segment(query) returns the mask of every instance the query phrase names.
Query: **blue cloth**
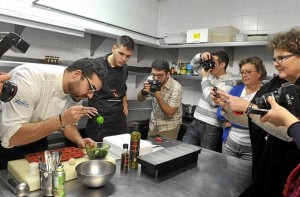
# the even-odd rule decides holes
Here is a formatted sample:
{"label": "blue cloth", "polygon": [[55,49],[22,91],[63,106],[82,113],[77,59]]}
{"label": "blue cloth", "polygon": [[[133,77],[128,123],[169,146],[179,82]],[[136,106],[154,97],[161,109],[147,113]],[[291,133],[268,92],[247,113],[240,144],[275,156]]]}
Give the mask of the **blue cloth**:
{"label": "blue cloth", "polygon": [[291,125],[290,126],[288,129],[288,135],[293,138],[294,141],[300,150],[300,122],[297,122]]}
{"label": "blue cloth", "polygon": [[[239,85],[235,86],[230,90],[229,94],[231,95],[240,97],[242,92],[245,87],[244,83],[243,85]],[[228,137],[230,129],[230,127],[223,128],[222,142],[225,143]],[[222,112],[222,108],[220,105],[217,110],[217,119],[221,121],[227,121],[225,117],[222,115],[221,110]],[[247,129],[249,128],[238,125],[234,123],[231,123],[231,127],[233,127],[241,129]]]}

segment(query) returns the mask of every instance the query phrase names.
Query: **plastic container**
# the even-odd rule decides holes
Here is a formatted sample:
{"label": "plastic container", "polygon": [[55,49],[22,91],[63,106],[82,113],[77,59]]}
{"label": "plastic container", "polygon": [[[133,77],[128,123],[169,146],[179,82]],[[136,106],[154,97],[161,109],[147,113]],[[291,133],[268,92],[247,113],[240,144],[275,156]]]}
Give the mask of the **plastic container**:
{"label": "plastic container", "polygon": [[206,28],[204,29],[195,29],[187,30],[187,34],[186,43],[197,43],[210,42],[211,40],[211,33],[210,29]]}
{"label": "plastic container", "polygon": [[189,64],[186,64],[186,75],[192,75],[193,73],[192,67],[191,64],[187,63]]}
{"label": "plastic container", "polygon": [[211,37],[211,42],[232,42],[236,34],[240,32],[240,30],[232,26],[222,26],[218,27],[215,27],[210,29]]}

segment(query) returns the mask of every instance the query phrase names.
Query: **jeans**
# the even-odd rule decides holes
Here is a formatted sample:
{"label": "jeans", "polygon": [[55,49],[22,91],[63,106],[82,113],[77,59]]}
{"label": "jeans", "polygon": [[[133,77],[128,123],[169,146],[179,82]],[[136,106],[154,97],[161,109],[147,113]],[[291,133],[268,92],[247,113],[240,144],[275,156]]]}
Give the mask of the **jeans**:
{"label": "jeans", "polygon": [[222,134],[223,130],[221,127],[217,127],[213,125],[208,124],[202,121],[195,119],[194,119],[190,126],[188,128],[182,140],[182,142],[195,145],[211,150],[221,152],[222,144]]}
{"label": "jeans", "polygon": [[251,161],[252,161],[252,147],[250,146],[245,146],[237,143],[232,140],[229,135],[229,137],[227,139],[226,143],[223,144],[223,148],[222,153],[246,160]]}

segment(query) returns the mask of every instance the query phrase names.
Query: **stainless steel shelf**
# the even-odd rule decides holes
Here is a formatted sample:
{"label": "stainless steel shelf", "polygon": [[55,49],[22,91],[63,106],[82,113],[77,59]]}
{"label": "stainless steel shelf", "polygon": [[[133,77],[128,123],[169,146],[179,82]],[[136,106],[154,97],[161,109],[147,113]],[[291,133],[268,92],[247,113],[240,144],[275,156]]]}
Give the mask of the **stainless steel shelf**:
{"label": "stainless steel shelf", "polygon": [[231,42],[213,43],[203,43],[191,44],[187,44],[169,45],[160,45],[159,48],[193,48],[198,47],[196,48],[203,47],[238,47],[255,46],[265,46],[267,45],[267,41],[248,41],[244,42]]}
{"label": "stainless steel shelf", "polygon": [[[150,73],[145,73],[129,71],[129,75],[136,75],[136,88],[137,88],[139,83],[143,80],[145,80],[146,77],[150,75]],[[195,80],[201,80],[202,78],[200,76],[196,75],[183,75],[175,74],[177,75],[172,75],[171,74],[172,78],[176,79],[180,79]]]}

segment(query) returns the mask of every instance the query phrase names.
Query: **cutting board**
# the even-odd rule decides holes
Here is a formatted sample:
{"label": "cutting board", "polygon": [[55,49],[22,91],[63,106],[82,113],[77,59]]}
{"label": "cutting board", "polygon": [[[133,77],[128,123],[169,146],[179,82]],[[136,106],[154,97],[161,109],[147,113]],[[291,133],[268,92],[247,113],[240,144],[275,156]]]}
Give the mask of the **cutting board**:
{"label": "cutting board", "polygon": [[[34,175],[30,175],[29,172],[29,162],[25,159],[18,159],[20,160],[9,161],[8,164],[8,170],[19,183],[24,182],[28,183],[30,187],[30,191],[32,191],[40,189],[40,185],[39,174]],[[77,178],[77,174],[75,170],[75,168],[78,164],[89,160],[87,154],[83,157],[75,159],[77,164],[73,165],[69,165],[68,161],[62,162],[66,175],[66,181],[72,180]],[[111,161],[109,162],[115,163],[114,159],[108,155],[107,155],[105,159],[103,160]]]}

